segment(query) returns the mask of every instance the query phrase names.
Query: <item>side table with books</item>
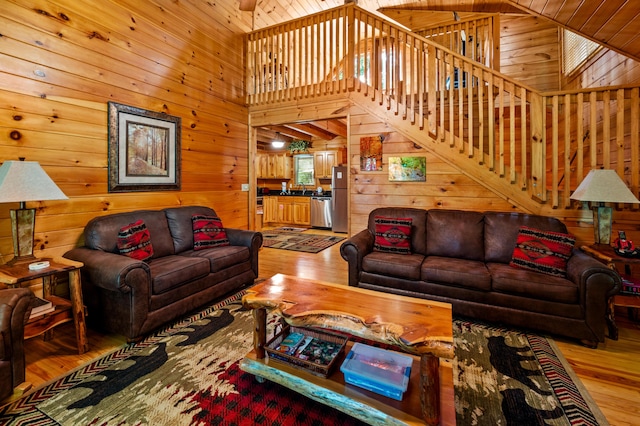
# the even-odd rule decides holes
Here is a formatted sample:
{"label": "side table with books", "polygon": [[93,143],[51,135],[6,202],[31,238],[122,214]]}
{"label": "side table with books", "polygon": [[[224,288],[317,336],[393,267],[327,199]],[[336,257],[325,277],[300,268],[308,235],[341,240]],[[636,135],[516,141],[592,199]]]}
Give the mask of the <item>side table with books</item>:
{"label": "side table with books", "polygon": [[[35,299],[37,305],[32,306],[32,315],[25,326],[24,337],[26,339],[44,334],[45,338],[50,337],[54,328],[61,324],[73,321],[75,326],[78,353],[82,354],[88,351],[89,346],[86,334],[85,311],[82,295],[80,269],[83,263],[63,258],[47,258],[42,260],[48,262],[47,266],[42,268],[33,270],[29,268],[29,264],[0,265],[0,287],[29,287],[41,279],[43,297]],[[52,293],[55,282],[55,275],[64,273],[68,274],[69,286],[69,299],[57,296]]]}
{"label": "side table with books", "polygon": [[628,307],[630,319],[638,321],[638,310],[640,307],[640,276],[636,270],[640,268],[640,258],[636,257],[625,257],[620,255],[615,252],[612,246],[605,244],[593,244],[588,246],[582,246],[581,250],[604,263],[612,269],[617,271],[620,275],[622,279],[622,286],[621,291],[610,299],[609,306],[609,337],[615,340],[618,338],[618,331],[615,321],[615,306]]}

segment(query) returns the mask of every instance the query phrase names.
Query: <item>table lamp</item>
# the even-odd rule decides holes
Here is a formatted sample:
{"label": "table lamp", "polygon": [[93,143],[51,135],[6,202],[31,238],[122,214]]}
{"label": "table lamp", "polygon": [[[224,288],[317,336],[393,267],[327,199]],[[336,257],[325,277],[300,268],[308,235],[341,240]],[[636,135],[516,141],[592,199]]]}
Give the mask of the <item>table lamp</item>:
{"label": "table lamp", "polygon": [[34,244],[35,216],[35,208],[25,209],[25,201],[37,201],[69,199],[51,179],[42,168],[38,162],[32,161],[24,161],[21,157],[21,161],[5,161],[0,168],[0,203],[20,202],[19,209],[10,211],[14,253],[14,258],[7,262],[8,265],[13,265],[33,262],[37,260],[33,254]]}
{"label": "table lamp", "polygon": [[594,237],[596,244],[610,244],[611,240],[612,212],[612,208],[604,205],[603,203],[628,203],[639,204],[640,202],[634,195],[614,170],[601,169],[595,170],[590,171],[571,196],[571,199],[584,202],[595,202],[599,204],[593,207],[593,215]]}

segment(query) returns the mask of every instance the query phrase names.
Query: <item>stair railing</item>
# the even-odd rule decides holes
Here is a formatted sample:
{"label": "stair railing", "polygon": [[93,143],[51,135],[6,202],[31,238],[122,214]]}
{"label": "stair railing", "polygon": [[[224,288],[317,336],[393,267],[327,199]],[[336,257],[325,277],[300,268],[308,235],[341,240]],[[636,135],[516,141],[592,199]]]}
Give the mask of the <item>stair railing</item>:
{"label": "stair railing", "polygon": [[[543,94],[490,68],[352,4],[343,6],[250,33],[247,42],[247,101],[250,106],[263,108],[283,102],[308,102],[328,96],[343,95],[375,102],[380,115],[389,114],[422,132],[416,143],[426,138],[437,143],[428,145],[442,155],[464,155],[478,165],[478,171],[465,170],[480,180],[487,169],[512,185],[506,196],[513,199],[523,196],[544,203],[550,201],[553,207],[570,205],[570,190],[576,187],[589,168],[615,167],[621,176],[630,176],[630,187],[638,195],[638,88],[617,89],[613,100],[611,89],[597,89],[586,92],[556,93]],[[616,140],[611,142],[611,119],[615,116]],[[590,160],[583,164],[585,146],[588,142]]]}

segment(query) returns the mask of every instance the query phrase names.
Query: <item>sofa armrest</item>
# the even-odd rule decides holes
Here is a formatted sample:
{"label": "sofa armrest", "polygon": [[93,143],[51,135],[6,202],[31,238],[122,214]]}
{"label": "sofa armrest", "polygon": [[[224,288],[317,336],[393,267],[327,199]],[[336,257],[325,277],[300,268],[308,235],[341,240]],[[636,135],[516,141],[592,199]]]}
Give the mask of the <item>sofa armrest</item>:
{"label": "sofa armrest", "polygon": [[372,252],[374,243],[374,237],[372,233],[369,229],[365,229],[354,235],[341,244],[340,251],[342,258],[348,262],[348,272],[349,286],[356,286],[358,285],[360,273],[362,269],[362,260],[367,254]]}
{"label": "sofa armrest", "polygon": [[31,310],[31,304],[34,297],[33,293],[27,288],[11,288],[0,290],[0,361],[10,363],[11,376],[11,380],[0,385],[0,400],[12,393],[14,387],[25,381],[24,331],[24,326],[29,317]]}
{"label": "sofa armrest", "polygon": [[[141,279],[147,278],[147,285],[151,278],[149,266],[144,262],[119,254],[90,249],[86,247],[79,247],[71,250],[64,254],[65,258],[83,262],[84,266],[82,270],[83,273],[93,285],[97,286],[110,291],[116,291],[127,293],[131,291],[131,285]],[[130,278],[135,276],[135,280]]]}
{"label": "sofa armrest", "polygon": [[604,341],[604,331],[603,322],[605,318],[608,318],[609,298],[620,291],[622,284],[619,274],[614,270],[609,268],[597,260],[579,250],[574,250],[572,255],[567,264],[567,277],[578,285],[579,293],[580,303],[584,310],[585,321],[599,341]]}
{"label": "sofa armrest", "polygon": [[238,246],[245,246],[250,249],[251,267],[256,277],[257,277],[259,272],[258,261],[258,253],[263,243],[263,237],[262,233],[256,231],[236,229],[234,228],[226,228],[225,230],[231,245]]}
{"label": "sofa armrest", "polygon": [[[599,261],[579,250],[575,249],[567,264],[567,277],[572,281],[580,286],[583,295],[587,292],[592,292],[596,291],[606,298],[610,297],[616,294],[620,291],[622,283],[620,276],[616,271],[608,267]],[[595,285],[598,288],[589,288]]]}

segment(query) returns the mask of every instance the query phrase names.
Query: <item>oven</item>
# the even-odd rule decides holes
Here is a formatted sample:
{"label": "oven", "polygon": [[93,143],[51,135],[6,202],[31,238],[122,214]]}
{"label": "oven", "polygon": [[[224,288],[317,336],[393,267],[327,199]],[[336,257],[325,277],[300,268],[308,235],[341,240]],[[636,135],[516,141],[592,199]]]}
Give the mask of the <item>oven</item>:
{"label": "oven", "polygon": [[263,196],[258,195],[256,199],[256,214],[263,214]]}

